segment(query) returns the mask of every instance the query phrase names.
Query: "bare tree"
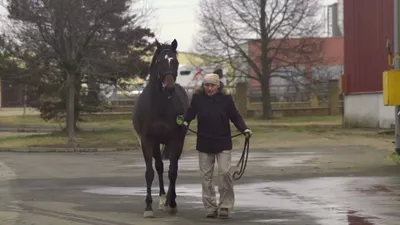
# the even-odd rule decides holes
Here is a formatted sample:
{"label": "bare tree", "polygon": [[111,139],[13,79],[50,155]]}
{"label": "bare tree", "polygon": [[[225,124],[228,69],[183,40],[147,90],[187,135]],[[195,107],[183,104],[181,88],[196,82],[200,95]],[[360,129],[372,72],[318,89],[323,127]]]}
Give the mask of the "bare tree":
{"label": "bare tree", "polygon": [[[273,118],[272,112],[270,88],[269,83],[271,77],[276,76],[286,77],[289,75],[273,74],[278,70],[302,68],[306,65],[314,65],[320,63],[323,57],[322,55],[323,39],[315,38],[321,34],[322,21],[318,17],[318,13],[321,8],[318,0],[221,0],[217,1],[211,0],[201,0],[199,16],[201,25],[196,46],[197,51],[220,58],[225,58],[236,71],[248,78],[258,80],[262,88],[263,118],[268,119]],[[296,76],[303,73],[291,73]]]}

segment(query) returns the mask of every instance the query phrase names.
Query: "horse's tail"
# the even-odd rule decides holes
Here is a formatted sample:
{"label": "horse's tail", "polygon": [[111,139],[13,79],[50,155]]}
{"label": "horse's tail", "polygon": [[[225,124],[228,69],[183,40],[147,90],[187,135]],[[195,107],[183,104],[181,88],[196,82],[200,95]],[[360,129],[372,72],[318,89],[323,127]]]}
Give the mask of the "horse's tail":
{"label": "horse's tail", "polygon": [[163,146],[161,154],[163,160],[165,160],[169,159],[169,151],[167,147],[165,146],[167,145],[163,145]]}
{"label": "horse's tail", "polygon": [[133,130],[137,139],[140,149],[142,146],[140,135],[137,133],[136,127],[134,127]]}

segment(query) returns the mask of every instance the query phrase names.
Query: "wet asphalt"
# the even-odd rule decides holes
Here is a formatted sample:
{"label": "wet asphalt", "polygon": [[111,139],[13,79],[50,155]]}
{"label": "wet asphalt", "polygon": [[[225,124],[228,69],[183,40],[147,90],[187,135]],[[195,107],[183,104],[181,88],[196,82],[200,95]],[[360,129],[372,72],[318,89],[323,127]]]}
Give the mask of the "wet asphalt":
{"label": "wet asphalt", "polygon": [[[145,191],[144,168],[140,152],[98,153],[40,153],[36,154],[6,153],[0,154],[0,225],[48,225],[52,224],[63,225],[119,225],[174,224],[178,225],[191,224],[259,224],[280,225],[284,224],[325,225],[385,225],[400,224],[400,167],[392,164],[385,157],[390,153],[361,146],[337,147],[324,148],[284,149],[251,150],[247,169],[242,179],[235,183],[236,200],[234,209],[229,220],[205,218],[201,198],[201,191],[196,152],[185,152],[180,162],[177,190],[178,215],[172,216],[158,210],[158,184],[156,175],[153,186],[153,206],[156,218],[148,219],[143,218]],[[235,164],[240,156],[240,151],[235,151],[233,157]],[[167,161],[164,168],[168,168]]]}

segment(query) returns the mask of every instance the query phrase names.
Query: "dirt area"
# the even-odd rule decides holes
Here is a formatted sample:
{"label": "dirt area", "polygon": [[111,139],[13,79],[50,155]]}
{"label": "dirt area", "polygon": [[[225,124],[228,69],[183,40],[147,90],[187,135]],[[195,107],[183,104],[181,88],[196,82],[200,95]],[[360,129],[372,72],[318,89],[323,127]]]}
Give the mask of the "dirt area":
{"label": "dirt area", "polygon": [[[379,134],[377,129],[347,129],[341,128],[341,117],[305,117],[303,118],[286,118],[267,121],[250,119],[246,119],[247,124],[253,131],[253,136],[250,143],[250,149],[262,149],[266,150],[275,149],[285,149],[325,147],[356,146],[363,146],[378,150],[383,150],[385,155],[393,152],[394,146],[392,142],[394,134],[388,135]],[[113,122],[113,129],[120,130],[121,134],[112,129],[108,132],[118,137],[117,143],[128,146],[133,146],[129,141],[135,141],[136,139],[130,127],[130,121],[126,120]],[[194,150],[196,143],[196,136],[189,131],[186,140],[184,150]],[[244,142],[244,136],[240,136],[233,139],[234,149],[242,149]],[[0,138],[16,135],[26,135],[30,133],[0,133]],[[106,136],[100,133],[97,138],[92,138],[93,146],[99,139],[103,140]],[[192,123],[190,128],[197,131],[196,123]],[[232,125],[232,135],[239,133]],[[24,146],[24,141],[16,141]],[[127,141],[120,141],[121,138]],[[87,136],[84,140],[88,141]],[[44,139],[39,142],[44,142]]]}
{"label": "dirt area", "polygon": [[[393,140],[392,135],[383,135],[372,129],[355,129],[329,128],[325,129],[321,128],[316,129],[304,128],[304,127],[297,131],[285,128],[274,128],[270,127],[268,130],[258,131],[254,131],[250,144],[250,154],[254,156],[256,150],[264,152],[266,156],[274,158],[280,157],[282,160],[275,161],[277,165],[283,162],[302,163],[301,167],[270,168],[266,171],[260,168],[261,175],[278,178],[284,175],[288,177],[309,176],[318,176],[332,174],[348,174],[370,172],[384,173],[388,170],[392,170],[395,160],[391,157],[394,150]],[[239,136],[233,140],[235,152],[240,153],[243,148],[244,138]],[[186,141],[185,150],[195,150],[195,135],[188,135]],[[236,156],[235,162],[239,160],[239,156]],[[237,132],[232,131],[233,135]]]}
{"label": "dirt area", "polygon": [[[277,129],[272,129],[260,132],[255,131],[251,140],[251,148],[264,148],[268,149],[273,148],[287,148],[310,147],[349,146],[367,146],[381,150],[393,151],[394,146],[392,142],[393,138],[391,136],[378,134],[377,131],[356,129],[358,130],[336,129],[329,131],[323,131],[318,133],[318,131],[289,131],[282,128]],[[185,149],[195,150],[195,145],[196,137],[193,135],[188,135],[186,139]],[[244,138],[240,136],[233,139],[234,148],[239,149],[243,148]],[[236,132],[232,130],[232,134],[236,134]]]}

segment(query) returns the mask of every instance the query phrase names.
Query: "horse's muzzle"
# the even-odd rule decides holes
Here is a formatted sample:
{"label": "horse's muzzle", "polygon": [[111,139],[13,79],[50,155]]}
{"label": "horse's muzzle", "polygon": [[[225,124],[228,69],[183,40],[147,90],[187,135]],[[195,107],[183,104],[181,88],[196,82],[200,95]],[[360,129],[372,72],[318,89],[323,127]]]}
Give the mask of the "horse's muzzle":
{"label": "horse's muzzle", "polygon": [[174,92],[175,88],[175,78],[172,73],[169,73],[164,75],[163,83],[163,87],[164,91],[170,94]]}
{"label": "horse's muzzle", "polygon": [[164,91],[169,94],[172,94],[175,90],[175,84],[171,84],[173,85],[168,85],[164,87]]}

